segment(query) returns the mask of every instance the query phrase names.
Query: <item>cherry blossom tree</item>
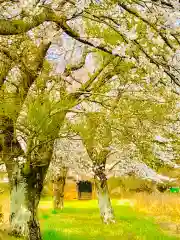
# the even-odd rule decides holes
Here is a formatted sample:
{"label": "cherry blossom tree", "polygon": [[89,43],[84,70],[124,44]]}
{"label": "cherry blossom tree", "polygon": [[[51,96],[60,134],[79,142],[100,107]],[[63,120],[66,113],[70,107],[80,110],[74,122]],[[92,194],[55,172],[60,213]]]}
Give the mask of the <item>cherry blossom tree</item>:
{"label": "cherry blossom tree", "polygon": [[[91,93],[97,94],[101,86],[105,86],[103,91],[108,92],[107,88],[111,86],[107,84],[113,77],[120,76],[119,80],[130,78],[132,82],[144,81],[159,84],[179,86],[179,73],[177,61],[173,62],[173,58],[177,52],[179,45],[178,27],[172,26],[172,22],[178,17],[179,11],[177,1],[139,1],[135,2],[131,0],[125,1],[104,1],[100,2],[84,1],[63,1],[59,2],[53,1],[2,1],[0,3],[1,12],[0,23],[0,62],[1,72],[0,76],[1,98],[1,121],[0,126],[2,138],[0,146],[2,157],[8,171],[11,187],[11,193],[12,201],[17,198],[17,194],[21,192],[23,196],[19,203],[22,207],[12,205],[10,222],[14,231],[23,235],[28,235],[30,239],[41,239],[39,225],[36,217],[36,213],[44,180],[51,158],[54,146],[53,140],[59,137],[59,130],[69,109],[81,102],[81,97],[88,98]],[[83,82],[83,77],[77,87],[77,78],[71,73],[83,67],[85,61],[79,62],[78,66],[64,61],[64,71],[54,76],[51,83],[50,78],[52,78],[49,62],[45,57],[53,40],[59,41],[61,33],[81,44],[83,48],[88,46],[91,51],[96,51],[98,57],[96,61],[100,62],[94,73]],[[58,89],[60,96],[53,99],[46,96],[55,85]],[[21,137],[25,138],[26,148],[22,148],[22,140],[16,140],[16,129],[21,132]],[[20,164],[19,155],[24,157],[26,163]],[[23,220],[19,222],[17,216],[24,216]],[[76,84],[72,85],[72,78]],[[19,186],[16,191],[15,185]],[[176,87],[173,91],[177,93]],[[99,99],[90,99],[93,101]],[[59,70],[59,65],[56,70]]]}
{"label": "cherry blossom tree", "polygon": [[65,182],[68,170],[73,170],[74,174],[78,175],[82,175],[83,174],[87,176],[92,177],[93,176],[92,171],[92,165],[90,160],[79,136],[74,136],[70,135],[67,139],[67,136],[62,138],[55,141],[55,143],[52,161],[51,161],[47,175],[47,180],[53,180],[53,186],[54,192],[53,190],[54,198],[54,209],[58,209],[58,208],[62,209],[64,205],[63,203],[64,199],[64,192]]}
{"label": "cherry blossom tree", "polygon": [[[98,89],[98,94],[86,99],[78,107],[78,111],[75,111],[75,119],[70,119],[73,125],[72,129],[80,135],[85,148],[92,162],[93,173],[95,180],[101,216],[105,223],[113,222],[114,218],[108,192],[106,172],[105,170],[109,160],[116,166],[127,166],[126,174],[134,171],[137,175],[142,177],[147,175],[151,179],[157,182],[174,180],[160,175],[153,170],[157,170],[159,165],[170,165],[173,167],[180,167],[172,159],[168,161],[167,157],[159,158],[157,150],[154,149],[154,139],[159,132],[166,132],[163,125],[169,123],[169,116],[174,117],[177,115],[176,111],[174,107],[179,99],[171,92],[167,93],[168,88],[162,89],[158,85],[156,95],[154,91],[155,85],[152,89],[150,84],[147,86],[139,84],[132,84],[128,82],[119,86],[118,90],[112,87],[119,83],[119,79],[117,78],[110,82],[112,91],[107,94],[104,93],[104,86],[95,85]],[[115,149],[121,149],[124,145],[130,147],[131,155],[130,162],[126,161],[122,161],[119,155],[120,160],[113,156],[112,150],[114,149],[113,145],[115,145]],[[109,169],[113,170],[113,166]]]}

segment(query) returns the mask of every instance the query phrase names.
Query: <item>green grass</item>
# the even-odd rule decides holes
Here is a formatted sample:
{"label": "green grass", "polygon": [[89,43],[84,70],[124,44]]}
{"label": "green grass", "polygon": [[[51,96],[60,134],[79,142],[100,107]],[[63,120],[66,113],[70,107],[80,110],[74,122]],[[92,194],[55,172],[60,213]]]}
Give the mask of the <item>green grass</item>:
{"label": "green grass", "polygon": [[[155,223],[154,219],[137,212],[130,207],[126,206],[118,206],[117,201],[113,201],[113,206],[117,222],[116,224],[108,225],[103,225],[100,219],[96,201],[69,201],[65,202],[65,208],[61,211],[53,212],[51,206],[51,201],[45,201],[40,203],[39,218],[40,218],[43,240],[111,240],[133,240],[137,239],[142,240],[176,240],[180,238],[163,233],[159,226]],[[46,205],[47,209],[44,208]]]}

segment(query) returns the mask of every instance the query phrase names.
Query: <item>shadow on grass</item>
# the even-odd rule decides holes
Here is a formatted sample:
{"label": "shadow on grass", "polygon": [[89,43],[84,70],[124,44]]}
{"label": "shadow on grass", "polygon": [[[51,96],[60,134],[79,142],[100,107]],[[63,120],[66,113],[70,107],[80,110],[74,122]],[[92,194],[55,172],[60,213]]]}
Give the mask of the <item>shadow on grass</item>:
{"label": "shadow on grass", "polygon": [[[87,214],[95,212],[98,213],[99,211],[98,209],[92,208],[87,209],[89,208],[84,209],[86,208],[74,208],[66,207],[68,208],[64,208],[63,210],[57,210],[55,211],[56,215],[58,212],[58,214],[62,213],[69,214],[75,214],[73,213],[78,214],[85,214],[83,213]],[[53,214],[53,209],[52,212]]]}
{"label": "shadow on grass", "polygon": [[64,234],[60,232],[58,232],[54,230],[46,230],[44,231],[43,231],[42,235],[42,239],[45,240],[80,240],[83,238],[70,236]]}
{"label": "shadow on grass", "polygon": [[56,215],[63,214],[61,215],[68,214],[75,214],[75,216],[80,215],[84,215],[84,214],[88,215],[93,214],[99,214],[99,210],[97,209],[92,209],[94,208],[90,209],[76,208],[68,208],[68,207],[61,210],[54,210],[50,209],[44,210],[40,210],[39,213],[40,218],[46,219],[52,215]]}

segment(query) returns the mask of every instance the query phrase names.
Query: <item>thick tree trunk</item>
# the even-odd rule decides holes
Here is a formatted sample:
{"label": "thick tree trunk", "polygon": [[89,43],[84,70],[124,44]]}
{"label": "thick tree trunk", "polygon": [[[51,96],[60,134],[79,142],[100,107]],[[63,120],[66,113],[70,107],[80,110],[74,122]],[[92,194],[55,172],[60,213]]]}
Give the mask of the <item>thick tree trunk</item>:
{"label": "thick tree trunk", "polygon": [[96,167],[95,176],[94,175],[96,190],[97,194],[100,213],[103,223],[107,224],[111,223],[115,223],[115,220],[113,211],[109,195],[107,180],[106,176],[104,172],[104,168],[99,167]]}
{"label": "thick tree trunk", "polygon": [[41,192],[43,187],[43,183],[44,179],[48,166],[42,167],[36,167],[32,169],[30,175],[24,175],[21,170],[17,165],[13,172],[11,188],[11,195],[10,218],[10,234],[19,237],[24,237],[29,240],[41,240],[40,228],[37,216],[37,210],[40,199]]}
{"label": "thick tree trunk", "polygon": [[54,199],[53,198],[54,205],[54,209],[60,209],[62,210],[64,206],[64,189],[66,180],[67,172],[67,168],[65,167],[63,167],[60,171],[59,175],[54,179],[53,185],[53,189]]}
{"label": "thick tree trunk", "polygon": [[[27,166],[27,170],[25,167],[21,168],[15,158],[19,157],[23,151],[17,141],[14,137],[14,132],[13,125],[11,120],[6,122],[6,128],[3,132],[4,141],[0,141],[0,150],[1,156],[6,165],[6,167],[8,174],[10,186],[11,203],[10,214],[10,234],[18,236],[22,236],[29,240],[40,240],[41,238],[39,223],[37,217],[37,210],[43,185],[43,183],[52,155],[54,145],[53,142],[49,142],[48,144],[44,145],[43,144],[37,149],[38,155],[33,155],[27,156],[31,162],[26,161],[25,165]],[[64,121],[65,113],[63,112],[56,116],[56,123],[59,117],[58,125],[59,124]],[[6,119],[0,118],[0,131],[2,123],[2,130],[4,126],[3,125]]]}

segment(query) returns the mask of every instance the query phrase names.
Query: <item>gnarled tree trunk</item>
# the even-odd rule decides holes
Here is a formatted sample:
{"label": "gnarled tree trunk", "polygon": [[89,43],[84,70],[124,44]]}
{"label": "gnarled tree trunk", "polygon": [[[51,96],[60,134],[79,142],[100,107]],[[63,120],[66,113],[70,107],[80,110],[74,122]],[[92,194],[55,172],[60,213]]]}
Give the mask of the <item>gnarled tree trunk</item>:
{"label": "gnarled tree trunk", "polygon": [[[38,222],[36,213],[38,204],[40,199],[40,196],[43,184],[44,174],[45,176],[47,166],[42,168],[38,167],[31,169],[31,174],[27,176],[24,175],[22,171],[23,163],[21,167],[19,162],[14,159],[19,157],[23,152],[17,140],[12,141],[13,137],[12,130],[5,136],[7,136],[5,140],[6,145],[3,148],[3,153],[2,155],[4,163],[5,163],[8,174],[10,189],[10,216],[9,221],[10,225],[9,234],[12,235],[22,237],[22,236],[32,240],[37,239],[41,239],[40,232],[39,224]],[[11,149],[10,146],[10,142],[11,144]]]}
{"label": "gnarled tree trunk", "polygon": [[40,240],[41,238],[40,228],[37,216],[37,211],[41,193],[43,187],[43,183],[44,179],[48,166],[48,165],[41,167],[34,167],[28,175],[24,175],[21,168],[16,166],[13,172],[11,187],[11,195],[10,218],[10,229],[11,233],[9,234],[19,237],[24,237],[29,240]]}
{"label": "gnarled tree trunk", "polygon": [[53,192],[54,196],[53,199],[54,205],[54,209],[60,209],[62,210],[64,206],[64,189],[66,180],[67,172],[68,171],[67,167],[62,167],[59,174],[58,174],[53,181]]}
{"label": "gnarled tree trunk", "polygon": [[114,213],[112,207],[109,195],[107,180],[105,173],[105,166],[96,166],[95,171],[94,169],[95,175],[94,175],[96,190],[97,194],[100,213],[103,223],[107,224],[111,223],[115,223]]}

